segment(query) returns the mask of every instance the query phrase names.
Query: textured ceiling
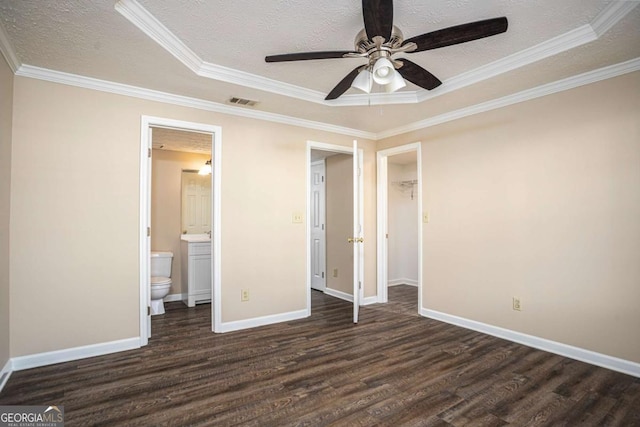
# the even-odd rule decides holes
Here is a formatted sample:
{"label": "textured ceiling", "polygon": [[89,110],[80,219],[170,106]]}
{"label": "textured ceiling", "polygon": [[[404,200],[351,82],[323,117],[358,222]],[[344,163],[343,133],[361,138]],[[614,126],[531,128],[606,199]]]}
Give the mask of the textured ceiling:
{"label": "textured ceiling", "polygon": [[212,139],[211,135],[207,134],[164,128],[154,128],[152,134],[152,148],[157,149],[172,151],[188,152],[204,154],[210,154],[212,146]]}
{"label": "textured ceiling", "polygon": [[505,16],[510,20],[507,33],[441,49],[405,55],[433,73],[445,83],[431,93],[410,84],[398,94],[365,96],[352,89],[335,102],[322,101],[334,85],[363,60],[359,59],[337,59],[265,64],[265,55],[305,51],[352,49],[355,35],[363,27],[360,1],[298,0],[263,1],[253,0],[125,0],[117,1],[35,0],[0,0],[0,47],[5,57],[13,57],[18,74],[29,75],[33,67],[103,80],[183,96],[231,107],[226,101],[233,96],[260,101],[253,111],[281,115],[380,135],[411,126],[434,117],[444,117],[458,111],[589,72],[640,58],[640,8],[637,0],[481,0],[395,0],[394,21],[407,38],[422,33],[477,20]]}

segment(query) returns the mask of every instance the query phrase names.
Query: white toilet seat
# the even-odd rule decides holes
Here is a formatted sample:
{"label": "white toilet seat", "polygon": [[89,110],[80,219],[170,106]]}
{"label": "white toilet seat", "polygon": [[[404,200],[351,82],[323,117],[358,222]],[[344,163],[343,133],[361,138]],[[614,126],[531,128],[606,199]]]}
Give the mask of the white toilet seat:
{"label": "white toilet seat", "polygon": [[155,286],[171,284],[171,278],[165,277],[151,277],[151,286]]}

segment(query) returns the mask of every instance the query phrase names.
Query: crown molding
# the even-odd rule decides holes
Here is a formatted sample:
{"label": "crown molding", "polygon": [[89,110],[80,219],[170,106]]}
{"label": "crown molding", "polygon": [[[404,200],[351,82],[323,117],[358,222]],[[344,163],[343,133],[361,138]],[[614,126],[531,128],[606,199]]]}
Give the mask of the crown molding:
{"label": "crown molding", "polygon": [[126,96],[225,114],[295,126],[373,140],[379,140],[426,128],[537,98],[640,70],[640,57],[631,60],[564,79],[493,100],[436,116],[427,119],[377,133],[349,128],[272,113],[234,107],[219,103],[117,83],[26,65],[21,65],[15,75]]}
{"label": "crown molding", "polygon": [[614,1],[606,8],[592,21],[591,26],[598,37],[601,37],[637,6],[640,4],[640,0],[617,0],[619,1]]}
{"label": "crown molding", "polygon": [[203,62],[198,55],[194,52],[150,13],[137,2],[134,0],[119,0],[113,8],[129,21],[192,71],[197,73]]}
{"label": "crown molding", "polygon": [[205,62],[141,5],[135,0],[119,0],[114,8],[139,29],[191,70],[199,76],[320,104],[330,106],[360,106],[420,103],[494,77],[555,55],[596,40],[610,29],[639,4],[639,0],[616,0],[611,2],[592,22],[501,59],[461,74],[445,81],[440,87],[432,91],[421,89],[417,91],[403,91],[390,94],[377,93],[373,94],[344,95],[335,100],[329,101],[324,100],[324,93],[227,67]]}
{"label": "crown molding", "polygon": [[21,65],[20,61],[15,53],[11,43],[2,23],[2,20],[0,20],[0,51],[2,54],[13,73],[15,74]]}
{"label": "crown molding", "polygon": [[455,120],[537,98],[615,77],[640,70],[640,57],[631,60],[578,75],[540,86],[500,98],[450,112],[382,132],[376,134],[376,140],[387,138],[410,132],[419,130]]}
{"label": "crown molding", "polygon": [[329,132],[360,138],[373,140],[377,137],[375,133],[309,120],[273,113],[242,108],[205,100],[162,92],[129,85],[102,80],[28,65],[21,65],[15,75],[57,83],[137,98],[225,114],[289,125]]}

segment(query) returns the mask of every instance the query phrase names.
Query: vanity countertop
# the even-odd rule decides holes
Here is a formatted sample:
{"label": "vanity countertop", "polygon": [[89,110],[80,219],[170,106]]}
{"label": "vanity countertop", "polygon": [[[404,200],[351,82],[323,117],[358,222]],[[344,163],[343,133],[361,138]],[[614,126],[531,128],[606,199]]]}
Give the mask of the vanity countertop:
{"label": "vanity countertop", "polygon": [[211,240],[210,236],[207,234],[182,234],[181,236],[181,240],[189,242],[199,242],[197,243],[206,242],[210,242]]}

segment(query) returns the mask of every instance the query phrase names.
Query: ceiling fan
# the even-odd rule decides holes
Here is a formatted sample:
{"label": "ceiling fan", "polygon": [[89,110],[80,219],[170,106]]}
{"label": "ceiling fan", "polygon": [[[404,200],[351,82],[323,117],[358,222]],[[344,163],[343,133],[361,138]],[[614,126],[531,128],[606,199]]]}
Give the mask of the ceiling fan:
{"label": "ceiling fan", "polygon": [[335,86],[324,100],[337,99],[352,86],[369,93],[374,81],[384,87],[387,92],[392,92],[406,86],[403,78],[427,90],[431,90],[439,86],[442,82],[427,70],[405,58],[394,59],[392,56],[398,53],[414,53],[458,44],[491,36],[505,32],[508,26],[507,17],[494,18],[455,26],[419,35],[405,40],[400,29],[393,25],[393,0],[362,0],[364,27],[357,35],[355,41],[355,49],[350,51],[328,51],[306,52],[265,56],[266,62],[279,62],[339,58],[366,58],[368,63],[357,67]]}

